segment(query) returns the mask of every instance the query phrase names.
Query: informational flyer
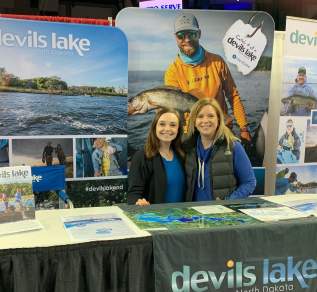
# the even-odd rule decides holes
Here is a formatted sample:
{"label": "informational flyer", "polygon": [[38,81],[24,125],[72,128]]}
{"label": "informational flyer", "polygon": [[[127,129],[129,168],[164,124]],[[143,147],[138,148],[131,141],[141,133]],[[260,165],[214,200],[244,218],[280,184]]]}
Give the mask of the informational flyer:
{"label": "informational flyer", "polygon": [[306,214],[309,215],[317,216],[317,194],[292,194],[294,195],[276,196],[263,197],[263,199],[267,200],[271,202],[275,202],[285,206],[287,206],[294,209]]}
{"label": "informational flyer", "polygon": [[208,205],[206,206],[200,206],[192,207],[192,208],[200,213],[205,214],[213,214],[226,213],[230,213],[235,211],[233,210],[228,208],[222,205]]}
{"label": "informational flyer", "polygon": [[128,237],[133,237],[137,235],[136,231],[129,224],[121,215],[114,213],[108,214],[97,214],[62,217],[63,224],[68,234],[72,240],[79,241],[103,240],[107,240],[123,238]]}
{"label": "informational flyer", "polygon": [[303,213],[285,206],[281,206],[283,207],[264,208],[250,209],[240,209],[240,211],[258,220],[266,222],[271,222],[285,220],[295,219],[308,217],[309,215]]}
{"label": "informational flyer", "polygon": [[32,189],[32,180],[31,167],[27,166],[20,166],[18,167],[6,167],[0,168],[0,235],[25,231],[37,229],[41,228],[39,224],[35,219],[35,210],[34,197]]}
{"label": "informational flyer", "polygon": [[38,230],[43,228],[43,227],[39,221],[35,219],[31,219],[31,220],[26,219],[22,221],[18,221],[2,224],[0,224],[0,236],[23,232],[33,231]]}

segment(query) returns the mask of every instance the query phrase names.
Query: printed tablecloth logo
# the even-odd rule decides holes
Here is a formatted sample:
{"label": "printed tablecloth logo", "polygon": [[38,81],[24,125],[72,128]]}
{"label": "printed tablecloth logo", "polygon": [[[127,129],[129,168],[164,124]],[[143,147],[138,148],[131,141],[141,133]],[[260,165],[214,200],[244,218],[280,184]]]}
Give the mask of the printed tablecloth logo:
{"label": "printed tablecloth logo", "polygon": [[[301,288],[306,289],[310,287],[307,283],[311,284],[311,279],[317,278],[317,260],[310,259],[294,261],[294,257],[288,256],[285,262],[275,262],[267,258],[262,261],[261,266],[257,265],[247,265],[241,261],[228,260],[226,264],[227,269],[219,272],[208,270],[193,271],[189,265],[183,265],[181,269],[172,273],[171,278],[171,286],[173,292],[208,291],[211,286],[215,290],[241,292],[250,291],[254,292],[289,291],[295,291],[294,289],[298,284]],[[257,279],[257,271],[261,269],[262,272],[261,277]]]}

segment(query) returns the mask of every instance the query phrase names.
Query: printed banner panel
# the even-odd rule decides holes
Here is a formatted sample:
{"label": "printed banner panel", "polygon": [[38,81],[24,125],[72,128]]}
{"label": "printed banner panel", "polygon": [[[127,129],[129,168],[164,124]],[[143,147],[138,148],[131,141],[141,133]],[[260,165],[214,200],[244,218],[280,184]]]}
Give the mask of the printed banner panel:
{"label": "printed banner panel", "polygon": [[[216,98],[226,113],[226,120],[237,136],[240,136],[240,129],[247,128],[252,136],[250,141],[243,141],[253,166],[262,166],[265,149],[265,142],[270,81],[274,27],[274,22],[268,14],[261,12],[243,12],[192,10],[177,11],[149,9],[137,9],[129,8],[121,11],[118,15],[116,25],[126,34],[129,44],[129,69],[128,140],[129,158],[139,149],[143,147],[149,127],[156,109],[165,106],[175,108],[183,114],[186,133],[187,114],[194,102],[200,98]],[[191,38],[192,47],[199,60],[191,64],[183,54],[190,54],[189,48],[182,44],[181,38]],[[181,18],[184,13],[192,15],[183,23]],[[183,32],[187,30],[196,32],[189,35]],[[181,30],[179,34],[175,34],[176,30]]]}
{"label": "printed banner panel", "polygon": [[127,113],[128,61],[127,40],[123,33],[117,28],[102,26],[6,19],[2,18],[0,22],[0,93],[2,108],[0,112],[0,166],[12,166],[25,165],[50,168],[60,164],[64,168],[70,199],[76,201],[77,194],[71,192],[73,182],[95,181],[101,185],[111,184],[114,178],[126,179],[127,169]]}
{"label": "printed banner panel", "polygon": [[276,177],[275,194],[279,195],[293,193],[317,193],[316,166],[317,168],[317,126],[316,128],[317,116],[317,50],[312,48],[314,44],[313,38],[308,35],[314,35],[317,28],[317,21],[288,17],[286,25],[284,65],[282,90],[280,98],[281,102],[279,124],[278,144],[276,151]]}

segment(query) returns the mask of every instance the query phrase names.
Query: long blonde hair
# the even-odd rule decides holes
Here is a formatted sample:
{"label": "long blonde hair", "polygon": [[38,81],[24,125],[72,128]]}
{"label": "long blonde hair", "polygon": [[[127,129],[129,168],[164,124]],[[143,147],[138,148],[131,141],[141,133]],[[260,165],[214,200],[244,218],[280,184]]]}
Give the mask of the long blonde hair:
{"label": "long blonde hair", "polygon": [[212,106],[212,107],[215,111],[217,115],[218,121],[218,125],[214,139],[214,143],[219,139],[221,138],[226,140],[227,144],[227,146],[231,147],[233,142],[235,141],[239,141],[239,140],[231,131],[225,124],[223,111],[222,110],[219,104],[216,99],[199,99],[193,106],[191,110],[189,118],[189,122],[187,138],[189,139],[194,136],[195,130],[196,130],[195,125],[196,120],[198,115],[202,109],[204,107],[208,105]]}
{"label": "long blonde hair", "polygon": [[163,114],[167,113],[171,113],[175,114],[178,119],[179,125],[178,132],[176,137],[171,143],[172,148],[182,157],[184,156],[184,153],[182,149],[181,142],[182,130],[182,126],[180,116],[178,112],[176,110],[167,108],[163,108],[157,112],[154,118],[150,127],[145,145],[144,144],[145,155],[147,158],[151,158],[155,156],[155,155],[159,153],[160,142],[156,134],[156,128],[158,121]]}
{"label": "long blonde hair", "polygon": [[[96,138],[93,145],[94,145],[94,148],[98,148],[98,149],[102,150],[101,168],[101,172],[103,176],[108,176],[111,164],[110,155],[108,152],[109,143],[108,142],[105,138]],[[99,146],[96,145],[99,143]]]}

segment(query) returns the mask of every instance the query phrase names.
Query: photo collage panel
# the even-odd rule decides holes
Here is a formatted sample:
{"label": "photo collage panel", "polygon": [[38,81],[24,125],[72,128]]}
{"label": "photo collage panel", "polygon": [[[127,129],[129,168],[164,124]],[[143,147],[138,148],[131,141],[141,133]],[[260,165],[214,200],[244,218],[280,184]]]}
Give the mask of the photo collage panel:
{"label": "photo collage panel", "polygon": [[[4,42],[0,44],[0,54],[5,57],[0,60],[0,95],[2,102],[2,109],[0,113],[0,166],[32,166],[33,186],[36,208],[43,209],[66,207],[68,197],[75,205],[80,201],[80,206],[84,206],[85,187],[77,187],[87,181],[94,184],[94,190],[89,193],[99,198],[98,186],[116,190],[116,196],[109,192],[109,198],[104,197],[94,201],[94,205],[106,205],[124,200],[127,175],[127,119],[128,53],[127,40],[124,34],[118,28],[107,26],[76,24],[8,19],[0,19],[3,34],[12,35],[10,43]],[[28,42],[15,42],[23,37],[28,38]],[[76,41],[76,45],[70,45],[70,40]],[[87,200],[87,207],[92,204]],[[123,188],[118,190],[117,185]],[[76,187],[71,185],[76,183]]]}
{"label": "photo collage panel", "polygon": [[301,59],[293,57],[284,57],[284,69],[280,116],[279,123],[279,129],[276,161],[277,165],[275,194],[296,193],[317,193],[317,182],[316,178],[317,168],[317,59]]}

